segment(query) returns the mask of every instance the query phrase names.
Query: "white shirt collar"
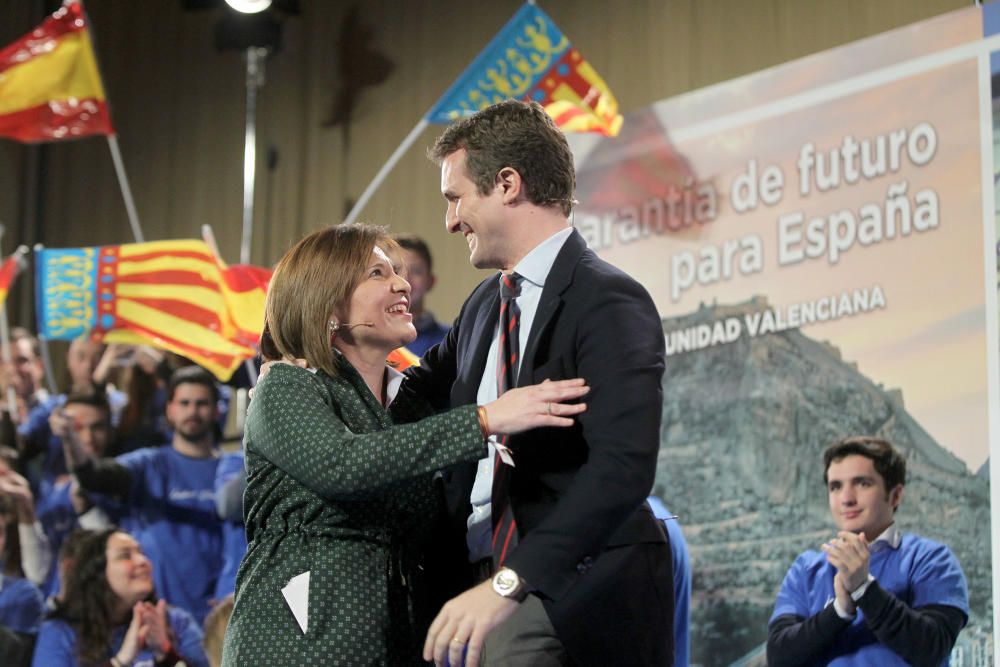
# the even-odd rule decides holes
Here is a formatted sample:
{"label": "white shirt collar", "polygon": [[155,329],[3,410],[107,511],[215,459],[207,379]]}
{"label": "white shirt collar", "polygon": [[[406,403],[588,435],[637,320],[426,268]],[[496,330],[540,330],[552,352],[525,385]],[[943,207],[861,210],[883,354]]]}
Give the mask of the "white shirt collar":
{"label": "white shirt collar", "polygon": [[387,365],[386,369],[387,373],[386,380],[386,409],[390,406],[398,393],[404,376],[401,372]]}
{"label": "white shirt collar", "polygon": [[898,549],[901,543],[902,537],[902,532],[894,522],[888,526],[870,545],[869,551],[874,552],[887,548]]}
{"label": "white shirt collar", "polygon": [[546,278],[560,250],[573,231],[573,227],[568,227],[553,234],[534,248],[514,267],[513,271],[540,288],[544,286]]}

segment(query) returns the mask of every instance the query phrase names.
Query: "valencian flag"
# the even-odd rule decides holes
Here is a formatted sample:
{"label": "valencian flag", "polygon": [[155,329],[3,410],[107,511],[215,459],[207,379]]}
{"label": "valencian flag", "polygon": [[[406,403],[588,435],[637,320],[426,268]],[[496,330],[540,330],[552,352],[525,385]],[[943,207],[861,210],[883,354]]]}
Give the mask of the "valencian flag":
{"label": "valencian flag", "polygon": [[75,339],[90,332],[94,338],[112,342],[149,345],[173,351],[198,363],[225,382],[242,361],[257,354],[254,345],[263,326],[265,293],[271,270],[242,265],[226,267],[203,240],[179,240],[68,249],[47,249],[37,252],[36,264],[37,278],[36,291],[39,335],[47,339]]}
{"label": "valencian flag", "polygon": [[609,136],[616,136],[622,124],[617,102],[606,84],[544,12],[532,4],[525,4],[508,22],[427,114],[426,120],[431,123],[446,124],[498,102],[511,98],[538,101],[564,132],[596,132]]}
{"label": "valencian flag", "polygon": [[70,1],[49,17],[37,28],[0,51],[0,137],[7,137],[23,142],[40,142],[76,138],[96,134],[110,135],[114,132],[90,37],[86,16],[80,2]]}
{"label": "valencian flag", "polygon": [[7,258],[0,267],[0,307],[4,304],[12,283],[19,270],[20,257],[17,253]]}

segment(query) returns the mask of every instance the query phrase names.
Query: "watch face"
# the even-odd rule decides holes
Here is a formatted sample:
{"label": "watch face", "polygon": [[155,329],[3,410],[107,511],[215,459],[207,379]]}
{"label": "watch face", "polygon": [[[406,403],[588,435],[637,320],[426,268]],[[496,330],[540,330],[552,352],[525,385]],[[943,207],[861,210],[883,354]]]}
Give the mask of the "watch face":
{"label": "watch face", "polygon": [[502,569],[494,576],[494,589],[500,594],[506,596],[511,594],[518,586],[519,580],[516,574],[512,571],[508,569]]}

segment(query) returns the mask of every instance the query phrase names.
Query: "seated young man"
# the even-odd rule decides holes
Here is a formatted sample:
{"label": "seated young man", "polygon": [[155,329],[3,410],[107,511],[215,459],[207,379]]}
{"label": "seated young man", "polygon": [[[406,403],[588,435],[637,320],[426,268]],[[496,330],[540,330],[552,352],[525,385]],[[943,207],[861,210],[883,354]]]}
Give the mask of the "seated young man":
{"label": "seated young man", "polygon": [[801,553],[784,578],[769,625],[767,656],[769,665],[947,665],[951,649],[969,616],[967,582],[956,558],[948,547],[917,535],[902,532],[893,519],[903,497],[906,467],[904,458],[885,440],[869,437],[851,437],[832,444],[824,454],[824,475],[832,517],[839,532],[818,550]]}

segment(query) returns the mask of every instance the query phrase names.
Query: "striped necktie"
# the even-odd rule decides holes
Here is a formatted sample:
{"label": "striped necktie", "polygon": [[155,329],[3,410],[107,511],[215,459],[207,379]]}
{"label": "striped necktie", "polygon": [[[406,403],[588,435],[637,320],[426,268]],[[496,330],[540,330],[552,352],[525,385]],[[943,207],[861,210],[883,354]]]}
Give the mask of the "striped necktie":
{"label": "striped necktie", "polygon": [[[516,386],[520,346],[519,326],[520,322],[520,311],[516,300],[520,293],[522,276],[514,273],[501,276],[500,293],[501,297],[499,338],[497,368],[497,396],[501,395],[507,390]],[[493,531],[492,546],[495,568],[501,567],[508,553],[517,543],[516,523],[510,506],[509,491],[512,466],[504,463],[498,451],[494,459],[494,472],[491,493],[491,511]],[[506,447],[508,436],[502,435],[496,438],[500,447]]]}

